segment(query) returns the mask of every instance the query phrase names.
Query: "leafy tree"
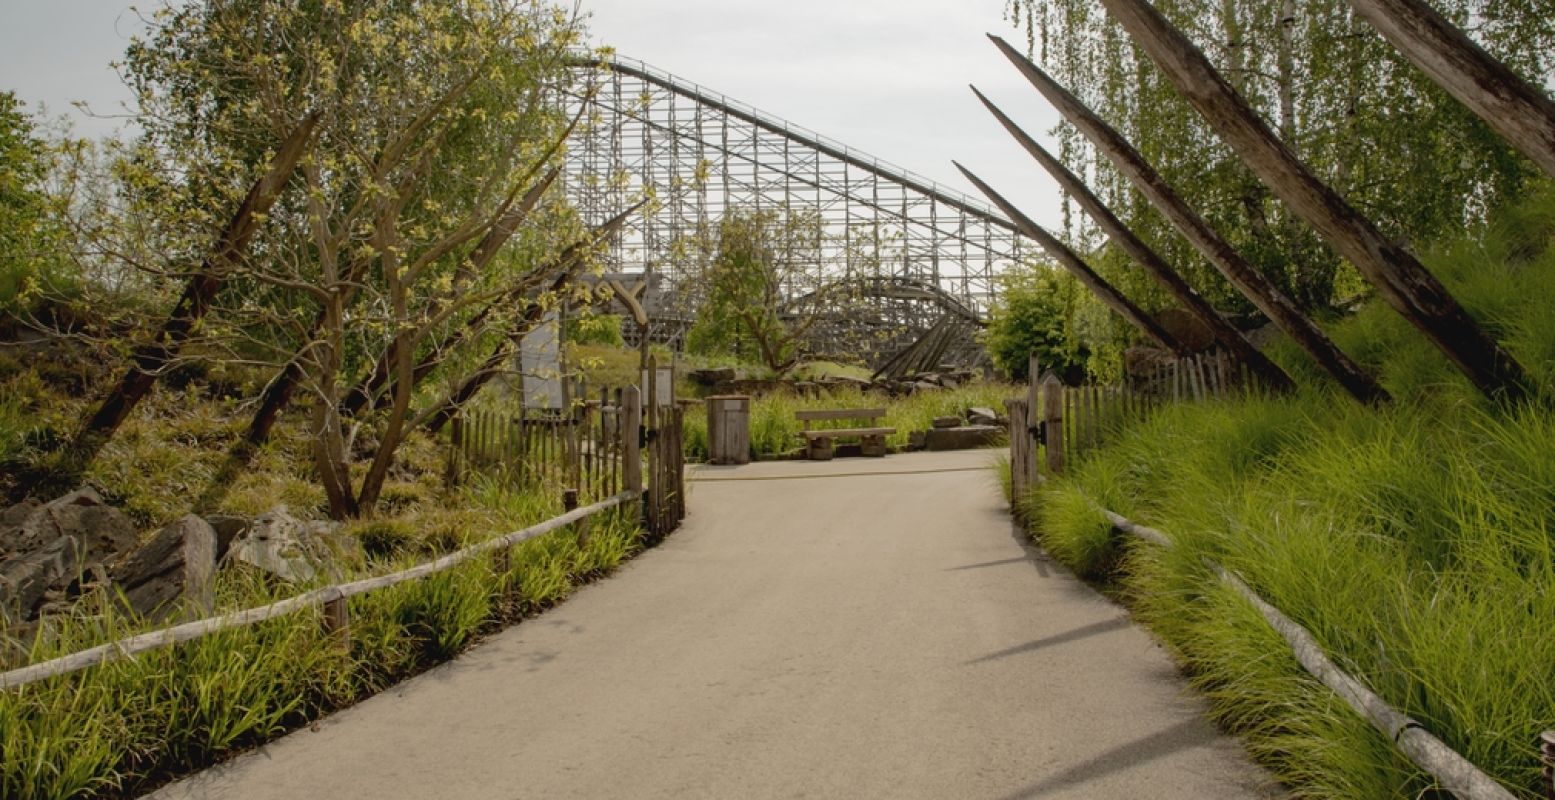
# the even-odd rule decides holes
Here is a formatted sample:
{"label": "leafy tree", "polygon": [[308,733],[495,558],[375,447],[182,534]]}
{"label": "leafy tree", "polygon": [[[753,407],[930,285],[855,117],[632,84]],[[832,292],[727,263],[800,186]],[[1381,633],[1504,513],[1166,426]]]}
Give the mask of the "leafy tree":
{"label": "leafy tree", "polygon": [[1051,265],[1041,264],[1012,270],[999,278],[1001,284],[984,332],[984,344],[997,369],[1015,381],[1028,378],[1029,356],[1035,354],[1043,371],[1053,371],[1069,383],[1080,383],[1088,373],[1115,378],[1120,365],[1121,346],[1119,337],[1127,334],[1117,329],[1108,310],[1070,274]]}
{"label": "leafy tree", "polygon": [[44,184],[53,166],[54,156],[50,144],[39,135],[35,119],[24,110],[23,105],[12,92],[0,92],[0,316],[22,317],[26,314],[33,299],[46,290],[59,288],[56,284],[63,276],[64,264],[58,253],[62,232]]}
{"label": "leafy tree", "polygon": [[[316,465],[335,517],[370,514],[412,414],[423,366],[445,369],[451,386],[472,358],[448,351],[451,342],[472,354],[485,351],[530,317],[526,306],[556,292],[543,268],[582,233],[565,207],[535,208],[553,178],[540,175],[555,156],[567,125],[552,100],[569,75],[565,58],[582,33],[575,16],[538,0],[395,0],[378,3],[290,0],[207,0],[161,8],[150,37],[132,45],[124,67],[140,103],[148,170],[133,177],[139,192],[162,194],[157,221],[168,262],[186,261],[217,220],[218,209],[233,207],[246,181],[278,141],[307,118],[317,118],[316,144],[300,163],[292,187],[268,214],[249,256],[223,287],[219,310],[202,325],[206,343],[227,358],[273,365],[310,400]],[[350,421],[342,405],[357,385],[388,398],[366,404],[367,417]],[[365,470],[352,470],[354,460],[365,450]],[[355,446],[363,433],[375,447]]]}
{"label": "leafy tree", "polygon": [[825,235],[819,215],[814,211],[737,209],[729,212],[719,224],[714,256],[706,274],[707,293],[697,313],[697,322],[688,335],[688,347],[695,353],[732,355],[743,360],[756,360],[780,375],[793,367],[801,356],[804,336],[819,319],[828,302],[833,301],[842,284],[820,278]]}

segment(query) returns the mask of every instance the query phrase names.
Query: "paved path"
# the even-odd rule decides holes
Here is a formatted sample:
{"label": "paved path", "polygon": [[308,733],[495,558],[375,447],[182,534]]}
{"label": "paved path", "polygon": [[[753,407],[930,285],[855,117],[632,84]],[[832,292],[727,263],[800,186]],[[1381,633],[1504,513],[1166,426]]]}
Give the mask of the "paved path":
{"label": "paved path", "polygon": [[450,663],[305,730],[161,792],[164,798],[491,798],[636,797],[1238,798],[1275,796],[1266,774],[1250,765],[1236,742],[1216,733],[1158,645],[1109,602],[1021,544],[1004,512],[986,451],[703,469],[691,489],[691,516],[681,531],[610,579],[584,589],[561,607],[506,631]]}

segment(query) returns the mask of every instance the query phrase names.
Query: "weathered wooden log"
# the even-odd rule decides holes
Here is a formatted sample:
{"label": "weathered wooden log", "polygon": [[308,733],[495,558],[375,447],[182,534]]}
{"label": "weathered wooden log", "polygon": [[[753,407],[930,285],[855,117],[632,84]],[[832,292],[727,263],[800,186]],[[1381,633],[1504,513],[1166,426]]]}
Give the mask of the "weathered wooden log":
{"label": "weathered wooden log", "polygon": [[1088,214],[1114,245],[1127,254],[1186,310],[1207,327],[1221,345],[1260,376],[1273,391],[1288,391],[1295,385],[1283,370],[1249,342],[1241,332],[1214,308],[1153,249],[1148,246],[1130,229],[1086,186],[1084,182],[1053,156],[974,86],[971,90],[1026,151],[1049,173],[1065,192]]}
{"label": "weathered wooden log", "polygon": [[999,49],[1054,107],[1082,133],[1238,291],[1266,315],[1351,395],[1364,402],[1386,401],[1387,395],[1374,379],[1344,353],[1281,290],[1259,272],[1216,231],[1176,192],[1125,138],[1002,38],[990,36]]}
{"label": "weathered wooden log", "polygon": [[1324,183],[1270,130],[1266,122],[1227,83],[1197,48],[1145,0],[1102,0],[1105,7],[1178,90],[1251,169],[1293,212],[1302,217],[1340,254],[1356,266],[1384,300],[1431,340],[1485,395],[1513,400],[1527,393],[1526,375],[1516,360],[1478,325],[1439,281],[1406,248],[1387,239],[1376,226]]}
{"label": "weathered wooden log", "polygon": [[1474,42],[1469,36],[1422,0],[1348,0],[1350,6],[1370,23],[1382,36],[1443,89],[1482,118],[1489,126],[1551,176],[1555,178],[1555,102],[1537,86],[1522,78]]}
{"label": "weathered wooden log", "polygon": [[1020,232],[1037,241],[1061,267],[1073,275],[1105,305],[1158,345],[1181,355],[1186,355],[1188,351],[1145,312],[1088,266],[1078,254],[1032,220],[980,178],[958,162],[953,162],[963,175],[1008,216]]}

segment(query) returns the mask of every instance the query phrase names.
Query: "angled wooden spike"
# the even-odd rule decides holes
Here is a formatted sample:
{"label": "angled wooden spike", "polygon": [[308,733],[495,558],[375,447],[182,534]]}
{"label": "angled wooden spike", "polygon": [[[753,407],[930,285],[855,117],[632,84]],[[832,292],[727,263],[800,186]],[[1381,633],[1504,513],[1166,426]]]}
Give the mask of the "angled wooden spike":
{"label": "angled wooden spike", "polygon": [[1103,0],[1103,5],[1198,112],[1243,161],[1291,210],[1304,219],[1342,256],[1356,266],[1384,300],[1429,338],[1485,395],[1513,400],[1527,392],[1525,373],[1517,361],[1478,325],[1439,281],[1407,249],[1388,240],[1373,223],[1317,178],[1212,66],[1204,55],[1145,0]]}
{"label": "angled wooden spike", "polygon": [[1283,292],[1249,263],[1180,196],[1121,134],[1101,120],[1097,115],[1001,38],[990,34],[990,39],[1059,112],[1096,146],[1163,215],[1229,282],[1305,351],[1351,395],[1364,402],[1384,402],[1389,397],[1374,379],[1338,348],[1316,324],[1301,312]]}
{"label": "angled wooden spike", "polygon": [[1049,153],[973,85],[972,90],[1003,126],[1056,181],[1065,192],[1086,212],[1117,247],[1127,254],[1192,315],[1206,325],[1220,344],[1259,375],[1275,391],[1288,391],[1295,385],[1282,369],[1249,342],[1245,336],[1216,310],[1159,255],[1136,235],[1085,185],[1083,181]]}
{"label": "angled wooden spike", "polygon": [[1146,313],[1090,268],[1074,251],[1038,225],[976,175],[958,162],[953,162],[963,175],[1005,213],[1023,234],[1035,240],[1064,268],[1072,274],[1108,307],[1160,346],[1181,355],[1186,355],[1188,351]]}
{"label": "angled wooden spike", "polygon": [[1487,124],[1550,176],[1555,177],[1555,102],[1537,86],[1526,81],[1473,41],[1467,34],[1421,0],[1348,0],[1350,6],[1375,27],[1382,36],[1443,89],[1482,118]]}

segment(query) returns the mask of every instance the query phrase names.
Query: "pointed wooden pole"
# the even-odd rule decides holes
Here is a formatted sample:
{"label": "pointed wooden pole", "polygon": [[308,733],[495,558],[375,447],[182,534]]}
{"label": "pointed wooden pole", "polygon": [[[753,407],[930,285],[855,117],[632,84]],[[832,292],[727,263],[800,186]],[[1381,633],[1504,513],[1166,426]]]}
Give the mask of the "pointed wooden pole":
{"label": "pointed wooden pole", "polygon": [[1348,0],[1350,6],[1376,28],[1384,38],[1442,88],[1482,118],[1487,124],[1550,176],[1555,177],[1555,102],[1537,86],[1526,81],[1474,42],[1469,36],[1421,0]]}
{"label": "pointed wooden pole", "polygon": [[1177,193],[1121,134],[1101,120],[1097,115],[1001,38],[990,34],[990,39],[1059,112],[1096,146],[1163,215],[1229,282],[1304,350],[1351,395],[1364,402],[1387,401],[1387,393],[1364,370],[1340,350],[1315,323],[1305,316],[1282,291],[1255,269]]}
{"label": "pointed wooden pole", "polygon": [[1008,216],[1021,233],[1035,240],[1064,268],[1072,274],[1110,309],[1126,320],[1158,345],[1181,355],[1187,355],[1188,351],[1146,313],[1094,271],[1070,248],[1037,224],[977,176],[958,162],[952,163],[984,194]]}
{"label": "pointed wooden pole", "polygon": [[1242,332],[1220,314],[1159,255],[1136,235],[1074,174],[1015,123],[974,86],[972,90],[1003,126],[1054,179],[1067,194],[1088,214],[1114,245],[1127,254],[1138,264],[1185,309],[1207,327],[1222,346],[1240,361],[1246,364],[1275,391],[1289,391],[1295,385],[1282,369],[1249,342]]}
{"label": "pointed wooden pole", "polygon": [[1485,395],[1513,400],[1527,393],[1525,374],[1519,363],[1474,321],[1443,285],[1405,248],[1390,241],[1367,219],[1324,183],[1278,138],[1259,115],[1221,77],[1202,53],[1145,0],[1103,0],[1103,5],[1217,133],[1291,210],[1304,219],[1342,256],[1356,266],[1384,300],[1429,338]]}

